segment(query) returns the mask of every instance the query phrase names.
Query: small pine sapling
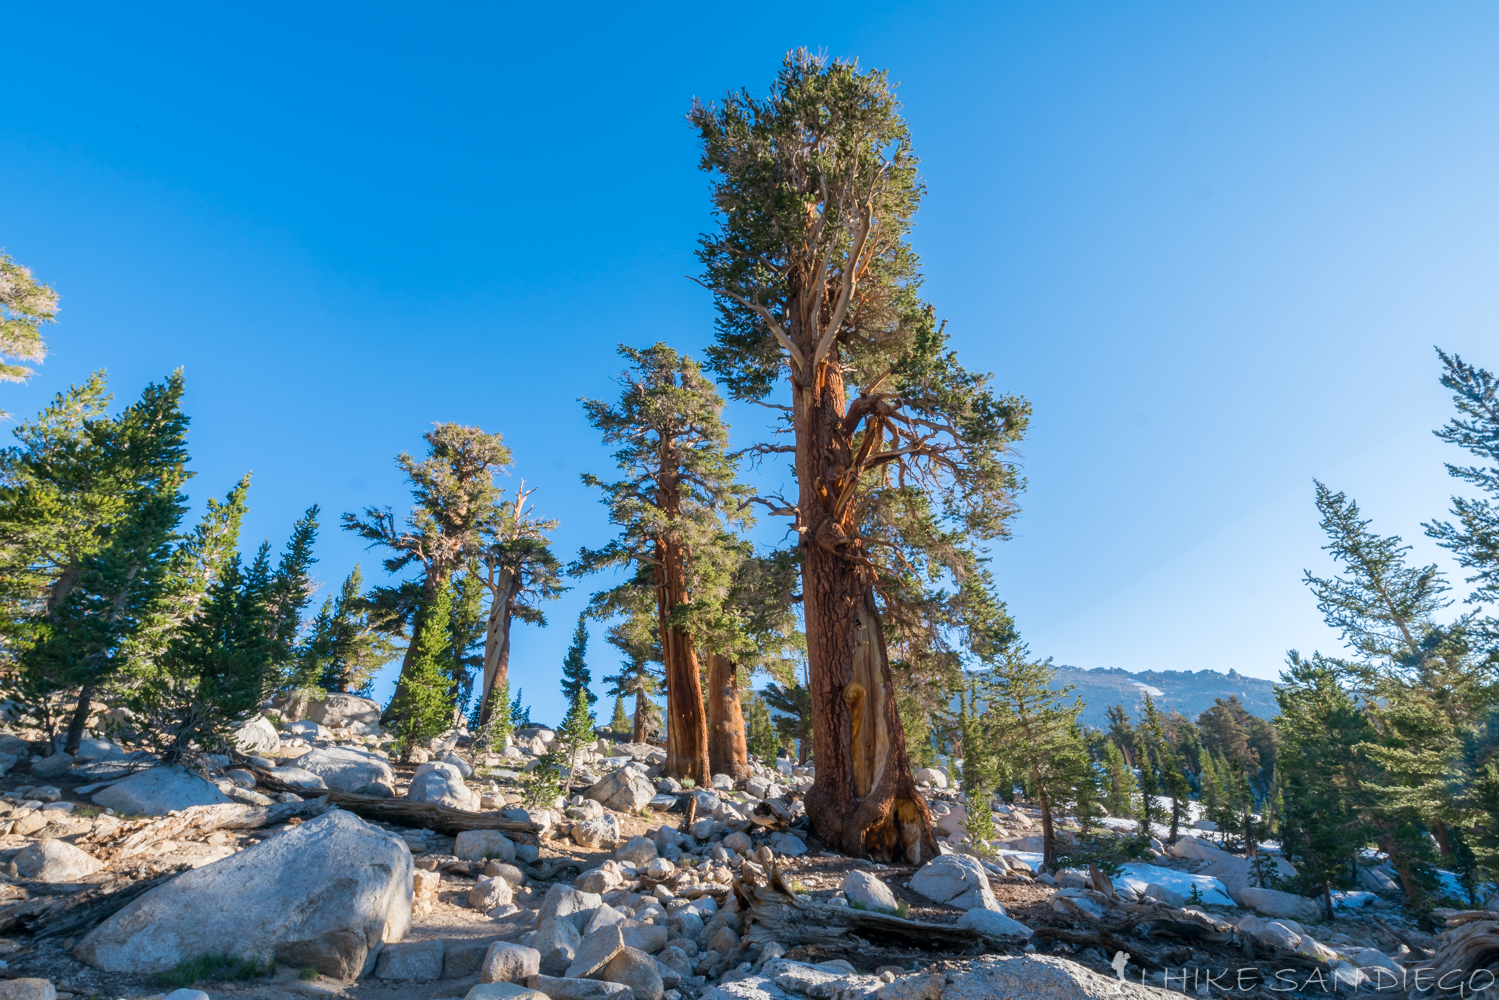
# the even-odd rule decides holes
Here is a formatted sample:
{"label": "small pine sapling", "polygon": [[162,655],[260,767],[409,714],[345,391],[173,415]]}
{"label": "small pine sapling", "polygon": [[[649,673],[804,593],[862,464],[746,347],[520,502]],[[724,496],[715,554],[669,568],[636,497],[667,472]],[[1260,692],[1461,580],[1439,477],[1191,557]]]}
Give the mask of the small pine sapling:
{"label": "small pine sapling", "polygon": [[446,730],[451,723],[453,707],[451,677],[447,669],[452,656],[448,624],[451,617],[452,589],[445,581],[438,589],[433,602],[424,615],[415,642],[417,647],[410,663],[410,669],[400,681],[389,713],[398,719],[395,728],[403,761],[409,761],[415,748]]}

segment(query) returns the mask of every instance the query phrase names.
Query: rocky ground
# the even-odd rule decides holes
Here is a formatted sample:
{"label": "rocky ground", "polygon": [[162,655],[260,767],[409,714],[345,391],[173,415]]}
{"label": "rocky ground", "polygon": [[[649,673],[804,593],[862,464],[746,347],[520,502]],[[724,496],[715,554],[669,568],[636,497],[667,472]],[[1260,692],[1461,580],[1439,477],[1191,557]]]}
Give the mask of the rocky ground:
{"label": "rocky ground", "polygon": [[[1394,882],[1375,864],[1362,876],[1371,887],[1324,922],[1312,901],[1262,886],[1264,871],[1196,836],[1153,845],[1134,864],[1034,872],[1037,816],[1023,805],[995,804],[999,841],[980,855],[962,834],[962,807],[940,771],[921,771],[945,853],[922,866],[884,866],[827,852],[809,834],[801,797],[813,775],[784,761],[737,783],[722,775],[706,790],[660,778],[661,748],[603,740],[583,757],[565,798],[525,809],[526,777],[554,740],[547,729],[522,730],[507,747],[481,751],[455,733],[406,765],[393,760],[373,703],[338,695],[280,705],[279,725],[263,718],[240,731],[241,756],[204,760],[196,772],[147,767],[124,746],[90,739],[75,759],[19,733],[0,734],[0,1000],[15,997],[208,997],[497,998],[568,1000],[854,1000],[958,1000],[980,996],[1145,994],[1164,984],[1179,992],[1272,996],[1325,994],[1336,989],[1407,993],[1412,968],[1479,962],[1489,935],[1499,955],[1499,914],[1436,911],[1456,928],[1436,938],[1420,931],[1398,905]],[[1064,850],[1097,852],[1100,841],[1063,827]]]}

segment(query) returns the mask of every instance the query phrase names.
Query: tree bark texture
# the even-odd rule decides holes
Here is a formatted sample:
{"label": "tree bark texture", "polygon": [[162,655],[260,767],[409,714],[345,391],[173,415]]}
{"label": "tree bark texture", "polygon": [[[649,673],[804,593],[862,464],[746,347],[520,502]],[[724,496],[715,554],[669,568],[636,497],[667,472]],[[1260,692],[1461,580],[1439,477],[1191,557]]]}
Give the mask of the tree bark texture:
{"label": "tree bark texture", "polygon": [[686,566],[688,554],[684,546],[668,540],[659,543],[656,569],[657,601],[667,694],[667,752],[666,773],[678,777],[691,777],[700,788],[711,785],[708,750],[707,725],[697,659],[692,638],[682,627],[669,623],[672,610],[689,599],[686,590]]}
{"label": "tree bark texture", "polygon": [[480,725],[487,724],[492,713],[491,696],[494,690],[508,681],[508,663],[510,652],[510,632],[515,602],[520,591],[521,577],[514,568],[501,569],[491,594],[491,607],[486,635],[480,706]]}
{"label": "tree bark texture", "polygon": [[649,737],[647,723],[649,712],[649,706],[646,694],[642,691],[637,691],[633,719],[632,742],[638,744],[645,743]]}
{"label": "tree bark texture", "polygon": [[856,504],[847,502],[857,485],[844,477],[854,464],[854,438],[845,428],[846,400],[842,374],[827,362],[813,371],[814,385],[797,387],[793,394],[805,617],[812,707],[815,780],[804,801],[815,832],[829,846],[855,856],[920,864],[937,854],[929,812],[912,779],[885,643],[875,602],[872,573],[854,521]]}
{"label": "tree bark texture", "polygon": [[750,777],[752,773],[748,762],[746,732],[739,694],[737,668],[727,656],[717,653],[709,655],[708,704],[709,734],[708,747],[711,774],[729,774],[736,782]]}
{"label": "tree bark texture", "polygon": [[[1054,822],[1051,809],[1050,796],[1041,781],[1038,769],[1033,767],[1032,772],[1033,783],[1037,790],[1041,814],[1043,849],[1043,866],[1048,872],[1055,873],[1057,869]],[[986,805],[981,803],[979,807]]]}

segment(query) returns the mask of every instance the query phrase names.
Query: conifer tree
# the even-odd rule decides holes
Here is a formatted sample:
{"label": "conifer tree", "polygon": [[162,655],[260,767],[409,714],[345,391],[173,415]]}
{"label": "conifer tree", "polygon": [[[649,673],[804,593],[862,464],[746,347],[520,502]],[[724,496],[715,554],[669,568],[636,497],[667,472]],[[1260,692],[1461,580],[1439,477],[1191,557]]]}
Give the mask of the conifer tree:
{"label": "conifer tree", "polygon": [[728,430],[721,417],[723,403],[694,361],[661,343],[641,350],[623,346],[618,350],[631,364],[619,377],[623,390],[616,406],[597,400],[582,400],[590,422],[601,432],[606,443],[620,445],[613,457],[626,478],[610,483],[586,474],[584,484],[598,488],[620,533],[609,545],[597,550],[583,550],[569,572],[580,574],[624,567],[630,574],[627,583],[595,598],[595,608],[630,601],[618,593],[653,590],[667,699],[667,773],[708,784],[710,777],[707,723],[693,627],[693,606],[700,593],[723,577],[725,563],[739,553],[728,531],[743,520],[741,499],[747,492],[735,482],[735,466],[725,450]]}
{"label": "conifer tree", "polygon": [[774,765],[781,742],[765,701],[759,694],[752,691],[743,696],[743,712],[745,716],[747,752],[765,765]]}
{"label": "conifer tree", "polygon": [[[374,590],[371,603],[383,610],[382,620],[389,632],[410,635],[396,688],[404,686],[421,639],[415,633],[424,610],[433,607],[439,587],[475,556],[483,543],[483,528],[492,522],[504,498],[494,478],[511,463],[511,454],[500,435],[452,423],[441,423],[424,435],[430,449],[421,462],[403,451],[396,460],[410,483],[414,506],[406,517],[399,521],[389,507],[368,507],[360,514],[344,513],[342,527],[391,552],[382,564],[388,573],[397,574],[414,565],[420,569],[420,579]],[[391,706],[405,703],[393,698]]]}
{"label": "conifer tree", "polygon": [[763,443],[759,454],[793,453],[797,499],[760,498],[772,513],[793,518],[799,540],[818,768],[805,803],[815,831],[828,845],[855,855],[921,862],[937,850],[928,813],[911,777],[894,691],[884,620],[915,631],[942,606],[931,583],[951,575],[969,583],[976,540],[1004,536],[1020,481],[1008,451],[1026,426],[1026,403],[992,394],[985,377],[963,370],[948,347],[944,329],[918,294],[921,277],[907,238],[922,189],[907,130],[887,76],[799,51],[788,54],[766,99],[735,90],[719,104],[696,103],[690,117],[702,141],[702,167],[712,174],[717,228],[701,238],[702,283],[715,294],[720,320],[710,363],[735,397],[760,402],[780,387],[789,443]]}
{"label": "conifer tree", "polygon": [[[1428,535],[1456,556],[1461,566],[1474,572],[1466,580],[1475,587],[1467,603],[1499,600],[1499,464],[1486,467],[1446,465],[1449,475],[1487,495],[1479,498],[1453,496],[1451,510],[1457,524],[1437,520],[1425,526]],[[1499,377],[1463,361],[1458,355],[1437,351],[1443,365],[1442,385],[1453,392],[1453,403],[1460,414],[1434,433],[1445,443],[1457,445],[1483,461],[1499,463]],[[1499,633],[1491,616],[1486,630],[1491,637]]]}
{"label": "conifer tree", "polygon": [[540,607],[542,601],[554,599],[567,589],[560,582],[560,564],[551,550],[548,535],[559,522],[537,518],[527,503],[534,490],[526,491],[522,482],[513,504],[497,504],[480,528],[479,578],[490,595],[480,694],[479,724],[489,721],[490,692],[502,685],[508,686],[511,625],[515,619],[545,627],[546,621]]}
{"label": "conifer tree", "polygon": [[1282,850],[1296,864],[1302,891],[1322,899],[1327,920],[1333,917],[1331,889],[1348,887],[1355,860],[1372,833],[1366,821],[1369,790],[1369,764],[1359,748],[1378,736],[1350,694],[1340,685],[1338,666],[1317,654],[1306,660],[1293,650],[1275,692],[1280,711],[1277,723],[1283,743],[1279,769],[1283,786]]}
{"label": "conifer tree", "polygon": [[56,581],[67,589],[45,614],[33,620],[33,642],[20,656],[21,672],[76,691],[78,700],[67,730],[65,751],[76,754],[99,687],[132,665],[132,658],[142,652],[136,643],[151,632],[166,601],[172,573],[173,543],[186,507],[181,489],[187,478],[185,438],[187,419],[180,411],[183,377],[177,371],[163,383],[148,386],[139,402],[127,408],[116,421],[102,417],[89,423],[87,431],[96,444],[92,459],[107,468],[122,495],[123,508],[94,549],[82,559],[69,579]]}
{"label": "conifer tree", "polygon": [[1110,738],[1105,745],[1103,762],[1108,784],[1107,806],[1112,814],[1119,816],[1124,816],[1134,811],[1137,788],[1133,773],[1119,745]]}
{"label": "conifer tree", "polygon": [[[58,306],[58,295],[51,287],[37,282],[28,268],[15,262],[7,253],[0,249],[0,382],[25,382],[34,372],[19,362],[42,362],[47,352],[46,342],[41,333],[41,325],[54,322]],[[0,410],[0,418],[9,415]]]}
{"label": "conifer tree", "polygon": [[596,738],[596,725],[586,687],[578,687],[567,714],[557,732],[557,739],[567,760],[567,777],[569,784],[575,773],[579,755],[593,744]]}
{"label": "conifer tree", "polygon": [[763,696],[768,706],[781,714],[773,720],[784,743],[796,749],[799,764],[805,764],[811,755],[813,738],[813,718],[811,696],[803,681],[792,680],[791,683],[778,682],[770,684],[764,689]]}
{"label": "conifer tree", "polygon": [[313,504],[293,526],[292,534],[270,581],[265,603],[265,613],[269,616],[272,665],[267,687],[273,689],[284,687],[299,679],[303,651],[299,643],[306,610],[314,589],[310,573],[311,566],[316,560],[311,553],[317,537],[319,507]]}
{"label": "conifer tree", "polygon": [[610,732],[620,736],[632,731],[631,721],[625,710],[625,703],[623,693],[615,693],[614,707],[609,726]]}
{"label": "conifer tree", "polygon": [[398,720],[395,729],[399,742],[402,761],[409,761],[414,750],[447,729],[451,723],[453,709],[451,676],[448,666],[451,660],[452,650],[448,627],[452,611],[452,584],[445,579],[437,588],[432,604],[422,610],[416,631],[416,651],[407,659],[411,667],[405,683],[399,685],[386,714]]}
{"label": "conifer tree", "polygon": [[590,689],[592,681],[591,673],[586,663],[586,654],[588,635],[585,614],[580,614],[571,644],[566,653],[563,663],[562,693],[570,706],[581,693],[586,699],[590,708],[598,699]]}
{"label": "conifer tree", "polygon": [[1025,776],[1041,810],[1044,863],[1048,870],[1056,871],[1057,860],[1054,809],[1072,800],[1080,774],[1091,766],[1075,721],[1082,707],[1081,700],[1066,701],[1073,689],[1069,686],[1054,690],[1055,670],[1049,661],[1032,661],[1023,645],[1010,648],[991,666],[984,689],[988,704],[985,716],[997,754],[1006,758],[1012,770]]}
{"label": "conifer tree", "polygon": [[1167,737],[1164,721],[1151,696],[1147,694],[1145,701],[1145,717],[1139,730],[1140,736],[1149,743],[1148,756],[1153,764],[1159,790],[1171,799],[1169,841],[1174,842],[1178,837],[1180,824],[1190,793],[1190,789],[1174,748]]}
{"label": "conifer tree", "polygon": [[651,666],[651,662],[659,662],[661,655],[653,596],[638,588],[627,588],[619,595],[631,602],[625,606],[612,608],[623,617],[609,626],[606,639],[624,655],[619,672],[604,678],[609,685],[609,693],[617,698],[634,698],[629,730],[633,742],[642,743],[660,727],[660,711],[653,699],[660,686],[659,678]]}
{"label": "conifer tree", "polygon": [[375,670],[391,658],[396,647],[389,637],[375,627],[371,619],[371,608],[363,593],[363,581],[360,567],[356,565],[341,585],[338,596],[328,596],[312,623],[302,653],[302,663],[296,687],[320,687],[325,691],[359,693],[367,691]]}

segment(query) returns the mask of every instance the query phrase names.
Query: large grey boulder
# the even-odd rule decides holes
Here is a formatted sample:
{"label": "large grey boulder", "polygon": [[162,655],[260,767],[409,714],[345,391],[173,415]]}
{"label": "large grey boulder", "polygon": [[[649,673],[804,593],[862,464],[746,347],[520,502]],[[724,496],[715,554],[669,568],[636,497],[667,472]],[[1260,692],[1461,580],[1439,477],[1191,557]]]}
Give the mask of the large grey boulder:
{"label": "large grey boulder", "polygon": [[386,946],[379,955],[375,970],[375,977],[380,979],[425,982],[441,978],[444,970],[445,944],[440,938],[426,941],[396,943]]}
{"label": "large grey boulder", "polygon": [[137,772],[96,793],[92,798],[93,803],[126,815],[160,816],[172,811],[196,806],[229,803],[233,800],[208,781],[181,768],[159,766]]}
{"label": "large grey boulder", "polygon": [[540,964],[540,953],[534,948],[501,941],[497,941],[490,945],[485,953],[481,969],[481,981],[486,983],[505,982],[521,983],[530,977],[537,975]]}
{"label": "large grey boulder", "polygon": [[655,959],[650,955],[633,948],[625,947],[604,967],[597,977],[602,980],[627,986],[632,990],[635,1000],[662,1000],[663,986]]}
{"label": "large grey boulder", "polygon": [[989,888],[989,876],[978,862],[966,855],[945,855],[931,860],[911,877],[911,889],[934,903],[942,903],[964,910],[999,910],[1001,905],[994,897],[994,889]]}
{"label": "large grey boulder", "polygon": [[20,978],[16,979],[0,981],[0,1000],[56,1000],[57,994],[55,987],[49,980],[42,978]]}
{"label": "large grey boulder", "polygon": [[[1255,879],[1252,862],[1247,858],[1226,854],[1197,873],[1218,879],[1236,903],[1264,916],[1276,918],[1290,918],[1298,921],[1317,922],[1323,909],[1315,900],[1292,893],[1259,887],[1252,884]],[[1295,874],[1295,868],[1279,856],[1269,856],[1263,864],[1270,865],[1276,874],[1286,878]]]}
{"label": "large grey boulder", "polygon": [[975,960],[966,969],[949,973],[954,981],[943,990],[943,1000],[1167,1000],[1171,997],[1181,1000],[1180,993],[1100,974],[1074,962],[1049,956],[1022,955],[1018,956],[990,956]]}
{"label": "large grey boulder", "polygon": [[858,870],[854,870],[847,873],[840,886],[849,902],[870,910],[896,911],[898,906],[895,896],[887,885],[870,872]]}
{"label": "large grey boulder", "polygon": [[526,986],[554,1000],[633,1000],[626,985],[591,979],[573,979],[553,977],[542,975],[532,975],[525,980]]}
{"label": "large grey boulder", "polygon": [[44,839],[33,842],[15,856],[14,862],[20,875],[29,879],[53,883],[70,882],[99,871],[103,866],[95,858],[73,845],[64,841],[52,839]]}
{"label": "large grey boulder", "polygon": [[562,977],[574,961],[581,941],[581,934],[572,922],[563,917],[541,917],[538,922],[532,944],[539,954],[538,973]]}
{"label": "large grey boulder", "polygon": [[600,780],[587,790],[586,797],[599,802],[608,808],[620,812],[633,813],[647,805],[656,794],[653,784],[645,774],[636,768],[627,766]]}
{"label": "large grey boulder", "polygon": [[[464,830],[456,835],[453,854],[462,860],[477,861],[488,859],[497,859],[502,862],[512,862],[515,857],[515,844],[497,830]],[[518,884],[518,880],[511,883]]]}
{"label": "large grey boulder", "polygon": [[276,729],[264,716],[257,716],[236,728],[232,733],[231,740],[242,753],[249,755],[274,756],[280,745],[280,739]]}
{"label": "large grey boulder", "polygon": [[910,888],[923,896],[936,902],[968,910],[976,908],[999,911],[1000,907],[994,896],[985,870],[979,862],[972,857],[954,854],[939,856],[919,870],[910,880]]}
{"label": "large grey boulder", "polygon": [[617,817],[610,812],[603,816],[582,821],[574,824],[571,831],[571,837],[576,845],[591,849],[610,848],[620,839],[621,829]]}
{"label": "large grey boulder", "polygon": [[578,978],[591,977],[611,961],[625,946],[622,930],[617,923],[600,927],[582,939],[573,961],[564,974],[564,978]]}
{"label": "large grey boulder", "polygon": [[385,759],[373,754],[344,747],[318,747],[296,759],[296,766],[322,778],[328,788],[337,792],[385,797],[394,797],[395,778],[393,770]]}
{"label": "large grey boulder", "polygon": [[369,727],[378,726],[381,713],[380,706],[373,700],[346,693],[329,693],[323,699],[310,701],[306,707],[305,718],[330,728],[351,727],[357,724]]}
{"label": "large grey boulder", "polygon": [[295,787],[317,790],[327,789],[327,784],[320,776],[295,765],[283,765],[268,769],[269,773],[278,780],[285,784]]}
{"label": "large grey boulder", "polygon": [[406,797],[412,801],[427,802],[447,807],[469,811],[478,811],[481,797],[465,784],[461,771],[452,764],[442,761],[430,761],[418,766],[411,780]]}
{"label": "large grey boulder", "polygon": [[410,927],[413,876],[410,851],[402,841],[342,810],[333,810],[229,857],[181,875],[141,896],[88,933],[73,951],[75,957],[103,971],[142,975],[169,971],[184,962],[213,954],[262,963],[274,960],[297,968],[311,967],[332,978],[353,979],[370,970],[384,944],[401,940]]}

